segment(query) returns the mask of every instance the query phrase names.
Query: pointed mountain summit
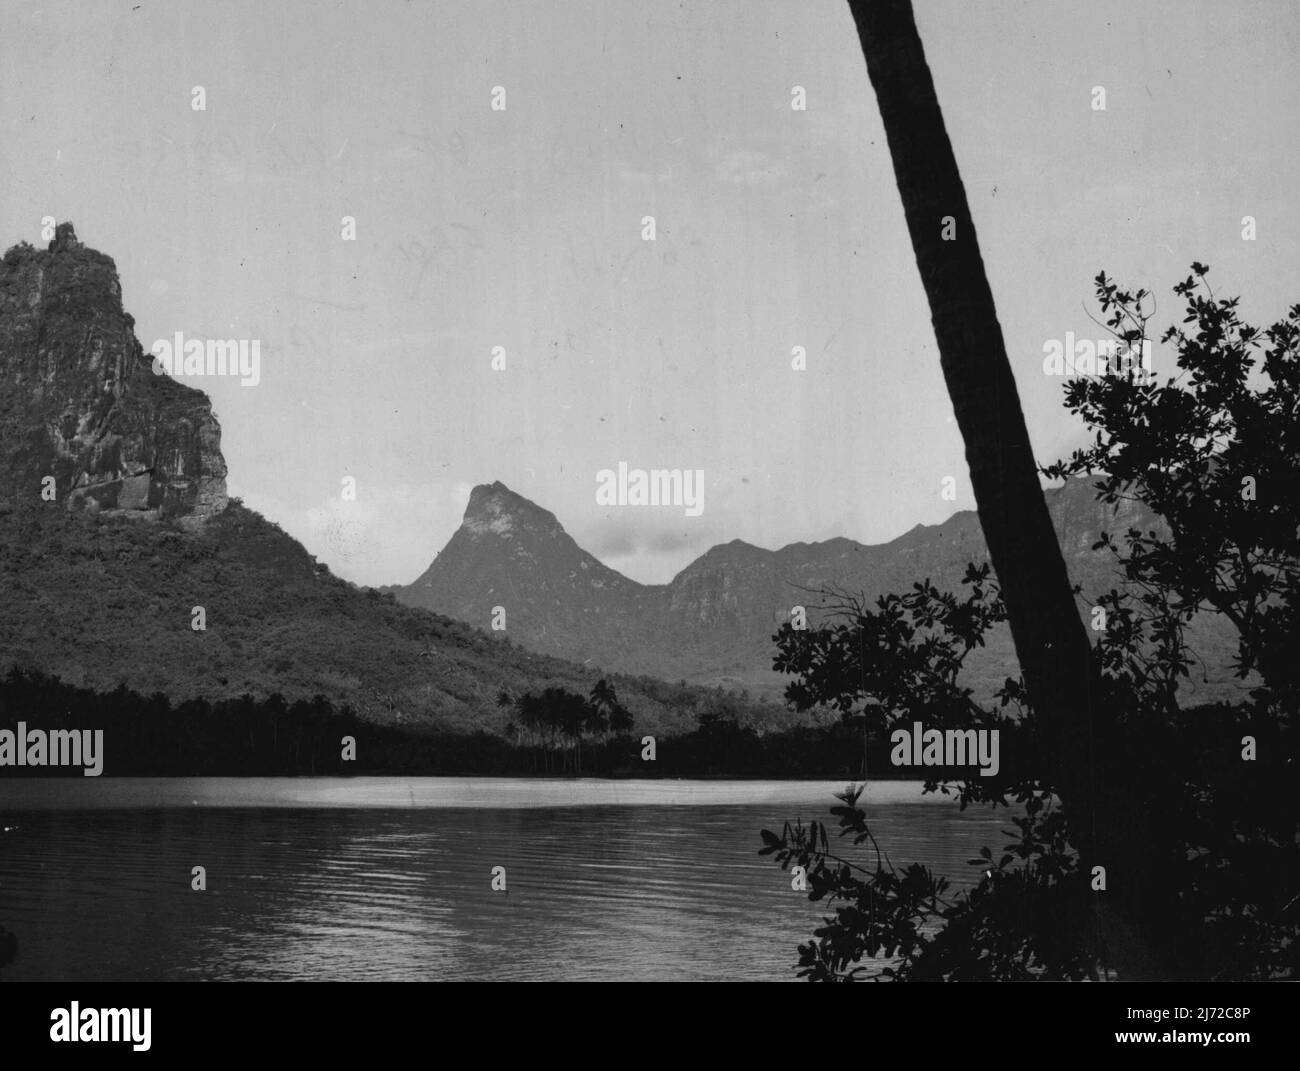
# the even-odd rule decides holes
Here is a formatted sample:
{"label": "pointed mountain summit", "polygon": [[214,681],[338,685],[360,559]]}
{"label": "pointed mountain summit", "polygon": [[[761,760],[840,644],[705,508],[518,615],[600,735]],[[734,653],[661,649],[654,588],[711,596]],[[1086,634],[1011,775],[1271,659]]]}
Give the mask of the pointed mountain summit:
{"label": "pointed mountain summit", "polygon": [[48,500],[51,493],[70,510],[118,511],[140,517],[181,517],[201,523],[226,508],[226,465],[220,449],[221,431],[206,394],[155,372],[134,333],[134,319],[123,310],[120,284],[113,259],[80,243],[70,222],[60,223],[45,252],[23,243],[8,250],[0,264],[0,377],[6,386],[0,400],[0,490],[17,500]]}
{"label": "pointed mountain summit", "polygon": [[647,589],[599,562],[572,539],[552,514],[498,482],[474,487],[460,527],[425,572],[411,585],[397,590],[403,603],[431,610],[436,604],[457,608],[453,616],[487,630],[504,610],[505,634],[512,639],[529,638],[537,648],[548,653],[570,645],[574,636],[604,634],[606,649],[626,655],[635,645],[644,629],[625,619],[629,607],[638,605]]}
{"label": "pointed mountain summit", "polygon": [[461,525],[471,536],[496,535],[505,538],[568,538],[554,515],[514,492],[499,481],[491,484],[476,485],[472,491]]}

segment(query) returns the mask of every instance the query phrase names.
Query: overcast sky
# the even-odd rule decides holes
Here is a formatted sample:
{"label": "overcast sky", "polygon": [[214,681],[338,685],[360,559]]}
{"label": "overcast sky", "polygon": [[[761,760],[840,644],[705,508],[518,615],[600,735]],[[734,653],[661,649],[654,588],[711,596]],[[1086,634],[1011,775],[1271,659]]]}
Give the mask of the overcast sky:
{"label": "overcast sky", "polygon": [[[456,530],[472,484],[499,480],[553,512],[583,547],[636,580],[661,583],[713,544],[738,538],[767,547],[840,536],[876,543],[974,504],[873,95],[846,3],[785,0],[426,2],[6,2],[0,62],[0,246],[39,241],[42,216],[73,220],[82,241],[115,257],[142,345],[174,336],[262,339],[262,381],[188,379],[209,393],[222,426],[230,492],[284,527],[343,577],[372,584],[412,581]],[[967,190],[1037,454],[1046,463],[1081,442],[1082,430],[1060,406],[1062,381],[1041,372],[1046,340],[1102,335],[1084,311],[1098,269],[1160,295],[1160,329],[1177,317],[1171,287],[1198,258],[1224,293],[1242,293],[1245,318],[1268,324],[1299,298],[1295,185],[1300,169],[1300,9],[1290,2],[916,2],[918,22]],[[705,510],[598,506],[596,473],[618,466],[704,470]],[[357,241],[341,240],[341,217],[355,216]],[[357,502],[341,500],[342,477],[356,478]],[[793,346],[806,347],[807,371],[791,369]],[[1256,217],[1258,239],[1242,241],[1244,215]],[[945,475],[957,478],[957,501],[940,497]],[[642,240],[642,217],[655,216],[656,241]],[[492,347],[505,347],[506,370],[491,369]],[[806,111],[791,109],[793,86],[805,88]],[[192,87],[204,87],[206,111],[192,109]],[[1093,86],[1105,87],[1106,110],[1093,110]],[[505,110],[491,109],[493,87],[505,88]]]}

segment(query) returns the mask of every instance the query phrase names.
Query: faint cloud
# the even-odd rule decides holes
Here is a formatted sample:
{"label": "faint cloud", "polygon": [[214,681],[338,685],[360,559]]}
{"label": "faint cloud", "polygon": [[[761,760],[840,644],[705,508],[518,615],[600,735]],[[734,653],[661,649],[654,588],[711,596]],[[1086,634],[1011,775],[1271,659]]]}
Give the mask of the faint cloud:
{"label": "faint cloud", "polygon": [[338,494],[307,508],[291,505],[275,497],[252,493],[242,495],[245,505],[278,524],[339,575],[355,583],[371,585],[411,582],[427,568],[459,527],[473,486],[465,481],[383,484],[372,483],[363,475],[357,475],[357,500],[345,501]]}
{"label": "faint cloud", "polygon": [[630,168],[623,168],[618,171],[618,178],[625,182],[650,183],[660,183],[672,181],[675,175],[671,168],[662,169],[657,172]]}
{"label": "faint cloud", "polygon": [[596,532],[575,537],[581,546],[611,568],[641,583],[650,584],[666,583],[687,564],[705,551],[710,544],[708,537],[699,532],[687,532],[678,528],[656,527],[646,522],[630,520],[626,523],[602,524]]}
{"label": "faint cloud", "polygon": [[638,548],[638,541],[634,532],[630,529],[611,527],[605,528],[584,548],[597,557],[603,559],[610,557],[624,558],[634,556]]}
{"label": "faint cloud", "polygon": [[370,340],[360,343],[355,347],[362,352],[389,352],[400,349],[426,346],[432,343],[449,340],[460,342],[471,342],[469,335],[452,329],[432,332],[419,332],[398,334]]}
{"label": "faint cloud", "polygon": [[262,186],[278,186],[296,182],[296,177],[275,173],[267,170],[248,167],[226,157],[217,157],[212,163],[211,168],[213,176],[218,182],[231,185]]}
{"label": "faint cloud", "polygon": [[714,166],[714,177],[720,181],[737,184],[752,185],[774,184],[788,178],[790,168],[787,161],[773,157],[766,152],[753,150],[733,150],[720,158]]}

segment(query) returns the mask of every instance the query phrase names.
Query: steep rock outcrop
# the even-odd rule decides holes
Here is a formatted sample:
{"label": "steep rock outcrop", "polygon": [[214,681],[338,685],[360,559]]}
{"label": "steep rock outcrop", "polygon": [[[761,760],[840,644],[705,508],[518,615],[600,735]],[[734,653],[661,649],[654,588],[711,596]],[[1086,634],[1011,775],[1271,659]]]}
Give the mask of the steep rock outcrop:
{"label": "steep rock outcrop", "polygon": [[200,523],[226,509],[226,466],[220,450],[220,427],[206,394],[156,372],[134,334],[134,319],[123,310],[120,284],[113,259],[78,242],[72,223],[62,223],[45,252],[24,243],[9,249],[0,263],[0,474],[5,495],[36,500],[52,476],[57,499],[71,509],[109,510],[142,517],[176,517]]}

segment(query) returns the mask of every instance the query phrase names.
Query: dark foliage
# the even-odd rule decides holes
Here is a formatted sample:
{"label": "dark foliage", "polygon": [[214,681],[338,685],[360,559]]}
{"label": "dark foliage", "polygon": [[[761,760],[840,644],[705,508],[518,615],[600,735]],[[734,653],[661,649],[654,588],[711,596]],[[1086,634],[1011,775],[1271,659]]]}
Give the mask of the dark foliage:
{"label": "dark foliage", "polygon": [[[383,775],[496,776],[576,773],[637,778],[686,777],[802,778],[855,775],[860,768],[863,743],[861,729],[846,722],[760,733],[738,722],[745,706],[722,695],[701,716],[699,729],[658,738],[656,762],[640,760],[642,729],[632,734],[631,715],[620,704],[611,684],[603,680],[597,713],[592,698],[548,687],[527,704],[545,711],[552,698],[564,699],[561,709],[595,719],[585,723],[581,770],[574,761],[575,741],[563,739],[563,722],[555,721],[554,740],[546,736],[546,720],[511,732],[458,731],[418,725],[394,726],[361,719],[348,705],[337,705],[320,696],[289,701],[282,697],[174,701],[159,692],[147,697],[122,686],[106,693],[73,686],[41,673],[13,669],[0,680],[0,727],[13,731],[20,720],[29,728],[104,730],[104,776],[202,776]],[[2,776],[83,776],[81,768],[5,766]],[[887,759],[887,742],[871,740],[867,760],[875,766]],[[343,761],[341,739],[352,735],[357,743],[356,761]],[[517,703],[503,690],[504,707]]]}
{"label": "dark foliage", "polygon": [[[1070,381],[1065,404],[1096,431],[1095,444],[1043,472],[1058,479],[1099,470],[1098,497],[1109,503],[1133,495],[1168,523],[1164,532],[1132,530],[1097,544],[1114,550],[1126,580],[1123,588],[1089,594],[1104,714],[1094,728],[1099,778],[1136,790],[1141,807],[1120,819],[1135,824],[1147,850],[1127,906],[1171,977],[1274,978],[1300,975],[1300,806],[1295,795],[1300,508],[1300,305],[1262,334],[1237,318],[1237,299],[1215,299],[1198,264],[1176,288],[1196,334],[1172,328],[1161,341],[1176,343],[1179,374],[1159,381],[1136,365],[1103,377]],[[919,582],[909,594],[883,596],[872,608],[839,592],[842,623],[812,631],[780,630],[775,667],[797,677],[786,693],[799,706],[826,702],[870,727],[921,722],[930,727],[1018,729],[999,777],[927,783],[966,805],[1012,806],[1010,841],[999,854],[985,846],[972,861],[985,875],[972,891],[949,895],[949,883],[917,864],[896,869],[872,832],[856,786],[838,797],[839,834],[867,853],[864,866],[832,852],[825,824],[763,832],[763,853],[806,870],[810,898],[834,904],[834,912],[799,951],[798,973],[812,980],[852,980],[870,973],[864,959],[878,959],[876,978],[907,980],[1103,978],[1114,953],[1099,937],[1092,912],[1105,891],[1071,844],[1071,829],[1054,793],[1039,725],[1022,681],[1007,679],[994,708],[981,707],[957,681],[962,662],[1006,611],[986,568],[970,567],[964,599]],[[1238,704],[1189,708],[1181,685],[1196,657],[1186,641],[1188,621],[1205,610],[1223,613],[1237,629],[1243,696]],[[1145,291],[1121,291],[1102,274],[1096,296],[1115,336],[1135,349],[1146,339]]]}

